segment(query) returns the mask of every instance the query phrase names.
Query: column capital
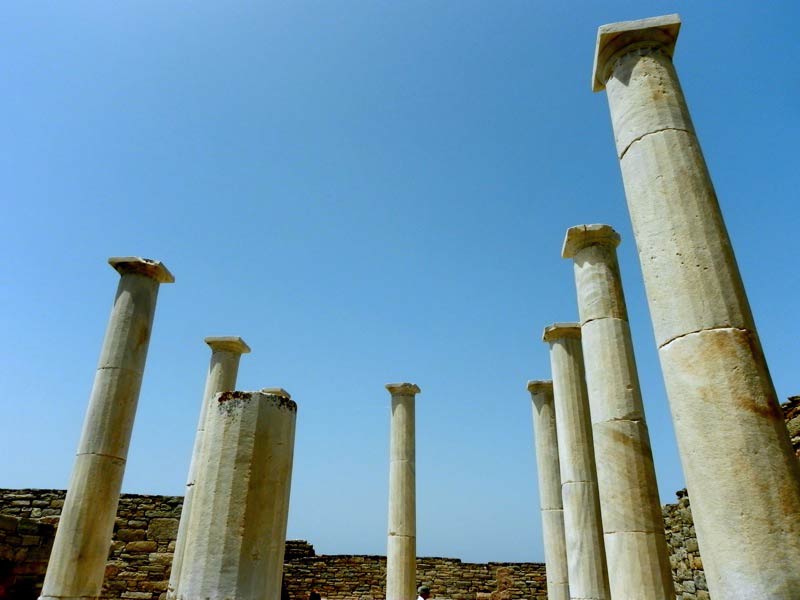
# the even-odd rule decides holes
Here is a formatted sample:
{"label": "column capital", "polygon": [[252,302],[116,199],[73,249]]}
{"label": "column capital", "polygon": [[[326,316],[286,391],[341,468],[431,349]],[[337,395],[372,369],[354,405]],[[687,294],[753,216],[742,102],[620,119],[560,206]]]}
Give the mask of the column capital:
{"label": "column capital", "polygon": [[175,278],[162,262],[155,260],[138,257],[110,257],[107,262],[121,275],[132,274],[137,274],[144,275],[155,280],[159,283],[173,283]]}
{"label": "column capital", "polygon": [[215,352],[230,352],[240,354],[250,353],[251,349],[240,336],[212,336],[204,338],[205,343]]}
{"label": "column capital", "polygon": [[621,243],[621,236],[610,225],[602,224],[587,224],[572,227],[568,229],[564,241],[562,248],[562,258],[573,258],[579,251],[588,246],[595,245],[607,245],[615,248]]}
{"label": "column capital", "polygon": [[272,395],[277,396],[288,399],[291,399],[291,395],[285,389],[277,387],[271,387],[269,388],[261,388],[260,392],[268,395]]}
{"label": "column capital", "polygon": [[385,385],[386,388],[392,396],[412,396],[421,392],[420,388],[416,384],[404,382],[402,383],[390,383]]}
{"label": "column capital", "polygon": [[619,22],[603,25],[598,28],[597,38],[592,77],[592,90],[596,92],[604,90],[609,74],[609,67],[614,63],[611,59],[624,50],[631,50],[637,47],[660,47],[672,57],[681,24],[680,17],[677,13],[639,20]]}
{"label": "column capital", "polygon": [[576,322],[563,322],[561,323],[555,323],[546,327],[543,332],[542,340],[545,342],[550,343],[562,338],[570,338],[581,339],[581,331],[580,324]]}
{"label": "column capital", "polygon": [[527,383],[527,389],[531,394],[546,393],[553,393],[553,384],[552,380],[529,380]]}

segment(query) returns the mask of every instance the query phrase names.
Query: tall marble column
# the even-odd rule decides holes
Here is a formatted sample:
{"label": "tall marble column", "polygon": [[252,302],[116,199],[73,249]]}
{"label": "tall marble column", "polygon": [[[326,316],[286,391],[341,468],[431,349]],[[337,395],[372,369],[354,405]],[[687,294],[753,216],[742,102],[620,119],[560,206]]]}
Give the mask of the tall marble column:
{"label": "tall marble column", "polygon": [[241,337],[206,337],[205,341],[212,351],[201,407],[186,487],[171,569],[167,598],[171,600],[176,597],[179,583],[187,532],[190,526],[192,504],[197,476],[197,467],[202,462],[201,458],[208,406],[215,395],[222,392],[235,390],[236,383],[241,355],[250,352],[250,348]]}
{"label": "tall marble column", "polygon": [[614,600],[674,600],[674,589],[648,429],[646,423],[616,251],[621,236],[608,225],[581,225],[567,230],[562,253],[563,258],[573,258],[587,386],[591,413],[595,455],[603,458],[597,461],[597,475],[611,595]]}
{"label": "tall marble column", "polygon": [[570,596],[576,600],[610,600],[609,588],[597,483],[591,424],[585,379],[580,326],[576,323],[557,323],[545,328],[542,339],[550,345],[550,356],[553,385],[567,559]]}
{"label": "tall marble column", "polygon": [[391,396],[390,470],[389,481],[388,537],[386,576],[386,600],[404,600],[416,598],[416,506],[415,483],[415,395],[420,393],[420,387],[411,383],[395,383],[385,385]]}
{"label": "tall marble column", "polygon": [[108,262],[121,275],[106,332],[67,494],[55,538],[40,599],[83,600],[98,597],[101,591],[132,429],[136,411],[153,321],[159,285],[173,282],[174,278],[161,262],[135,257],[113,257]]}
{"label": "tall marble column", "polygon": [[208,409],[204,439],[192,508],[191,527],[187,533],[177,598],[181,600],[204,598],[236,600],[279,600],[292,468],[297,404],[285,396],[260,392],[227,391],[214,396]]}
{"label": "tall marble column", "polygon": [[533,407],[533,420],[537,465],[547,583],[547,600],[569,600],[569,590],[559,461],[552,381],[528,381],[527,388],[531,395]]}
{"label": "tall marble column", "polygon": [[681,22],[676,14],[663,17],[606,25],[599,28],[593,79],[594,91],[606,89],[617,150],[678,443],[711,597],[730,599],[788,600],[796,598],[800,583],[800,469],[794,456],[720,209],[671,57]]}

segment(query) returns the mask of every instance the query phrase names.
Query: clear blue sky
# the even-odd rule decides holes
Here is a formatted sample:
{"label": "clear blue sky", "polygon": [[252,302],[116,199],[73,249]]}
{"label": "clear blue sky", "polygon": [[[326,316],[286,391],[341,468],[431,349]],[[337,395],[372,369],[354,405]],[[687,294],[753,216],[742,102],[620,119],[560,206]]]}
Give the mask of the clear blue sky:
{"label": "clear blue sky", "polygon": [[209,356],[205,335],[242,335],[254,350],[242,360],[238,388],[285,387],[299,404],[289,537],[309,539],[321,553],[386,553],[389,399],[384,383],[411,380],[422,388],[417,405],[418,553],[480,561],[543,560],[528,379],[549,378],[548,348],[539,340],[543,325],[577,318],[571,262],[560,259],[560,244],[569,225],[598,222],[611,223],[624,237],[619,251],[663,502],[669,502],[683,483],[612,138],[606,98],[589,90],[597,25],[679,11],[684,21],[675,59],[726,218],[780,398],[800,391],[797,310],[798,152],[800,77],[797,2],[636,2],[129,2],[3,3],[0,8],[3,217],[0,297],[2,416],[0,486],[64,488],[69,476],[118,276],[105,262],[110,255],[137,255],[160,259],[176,274],[176,284],[162,287],[123,489],[135,493],[182,494]]}

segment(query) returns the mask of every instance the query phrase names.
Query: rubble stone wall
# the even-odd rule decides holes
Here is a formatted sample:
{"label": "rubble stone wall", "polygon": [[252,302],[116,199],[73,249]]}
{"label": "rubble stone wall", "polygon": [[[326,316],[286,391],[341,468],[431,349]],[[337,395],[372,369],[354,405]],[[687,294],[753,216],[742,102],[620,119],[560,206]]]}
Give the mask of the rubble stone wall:
{"label": "rubble stone wall", "polygon": [[[182,497],[125,494],[120,500],[102,597],[109,600],[158,600],[164,598],[182,504]],[[36,600],[41,586],[55,530],[64,500],[64,490],[0,490],[0,599]],[[456,600],[542,600],[546,598],[544,565],[536,563],[464,563],[454,558],[418,558],[418,580],[431,584],[435,597]],[[291,600],[306,600],[312,588],[330,600],[382,600],[385,580],[385,557],[348,555],[316,556],[311,545],[303,541],[287,541],[285,583]],[[690,502],[685,490],[680,490],[677,504],[664,505],[663,511],[677,600],[710,600],[692,518]],[[782,406],[793,445],[800,459],[800,396],[795,396]]]}

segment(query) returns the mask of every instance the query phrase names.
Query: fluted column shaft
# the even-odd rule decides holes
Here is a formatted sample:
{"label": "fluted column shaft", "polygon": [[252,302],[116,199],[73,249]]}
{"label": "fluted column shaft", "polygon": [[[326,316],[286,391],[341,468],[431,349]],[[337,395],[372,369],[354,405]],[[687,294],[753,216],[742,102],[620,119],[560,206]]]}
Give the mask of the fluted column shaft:
{"label": "fluted column shaft", "polygon": [[[235,390],[236,382],[241,355],[251,350],[240,337],[208,337],[204,340],[212,350],[211,358],[202,399],[200,413],[186,487],[171,569],[167,596],[168,600],[175,599],[178,591],[187,534],[191,524],[191,512],[197,476],[198,465],[202,463],[203,443],[208,407],[214,397],[218,393]],[[205,523],[198,525],[205,528]]]}
{"label": "fluted column shaft", "polygon": [[560,473],[555,412],[552,381],[530,381],[527,386],[530,393],[533,406],[533,421],[541,511],[547,582],[547,600],[569,600],[569,590]]}
{"label": "fluted column shaft", "polygon": [[110,263],[121,275],[104,340],[68,490],[55,538],[41,595],[41,599],[80,600],[99,597],[101,591],[132,429],[138,401],[160,283],[171,283],[175,279],[160,262],[134,257],[108,259]]}
{"label": "fluted column shaft", "polygon": [[192,508],[191,527],[187,533],[177,598],[181,600],[280,600],[280,593],[293,457],[297,405],[286,396],[257,392],[228,391],[214,396],[209,407]]}
{"label": "fluted column shaft", "polygon": [[386,576],[386,600],[403,600],[416,597],[416,506],[415,483],[415,395],[421,391],[414,383],[386,384],[391,396],[390,470],[389,482],[388,536]]}
{"label": "fluted column shaft", "polygon": [[594,79],[595,90],[606,88],[620,164],[668,395],[707,580],[712,597],[727,599],[796,600],[800,581],[800,473],[762,350],[720,209],[671,57],[680,24],[677,14],[669,16],[600,27]]}
{"label": "fluted column shaft", "polygon": [[621,237],[608,225],[583,225],[569,229],[564,243],[563,258],[573,258],[581,327],[581,335],[592,424],[595,455],[602,458],[597,461],[598,484],[611,595],[614,600],[674,600],[674,589],[648,429],[646,423],[616,251]]}
{"label": "fluted column shaft", "polygon": [[570,597],[575,600],[610,600],[592,435],[579,325],[575,323],[559,323],[546,328],[542,339],[550,344],[550,356],[553,385],[567,559]]}

